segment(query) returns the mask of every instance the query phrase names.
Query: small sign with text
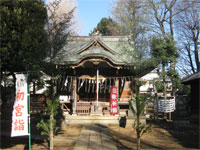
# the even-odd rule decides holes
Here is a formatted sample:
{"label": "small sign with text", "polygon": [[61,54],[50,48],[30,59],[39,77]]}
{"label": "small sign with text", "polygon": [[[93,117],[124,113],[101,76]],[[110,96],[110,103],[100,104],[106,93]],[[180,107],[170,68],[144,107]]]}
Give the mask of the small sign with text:
{"label": "small sign with text", "polygon": [[111,86],[110,101],[110,106],[111,110],[110,108],[110,114],[113,115],[118,114],[118,102],[117,87],[115,86]]}

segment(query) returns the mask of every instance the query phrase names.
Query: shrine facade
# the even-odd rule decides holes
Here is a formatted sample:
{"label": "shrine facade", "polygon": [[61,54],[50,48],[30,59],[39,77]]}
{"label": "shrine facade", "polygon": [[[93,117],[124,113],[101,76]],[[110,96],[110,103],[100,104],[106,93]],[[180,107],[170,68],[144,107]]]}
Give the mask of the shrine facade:
{"label": "shrine facade", "polygon": [[129,107],[129,101],[133,92],[133,83],[135,77],[134,70],[136,63],[130,54],[130,52],[134,50],[131,48],[128,37],[117,36],[77,36],[68,38],[66,46],[60,51],[57,54],[53,61],[57,69],[62,75],[59,79],[57,85],[57,91],[60,96],[60,101],[62,105],[62,108],[66,110],[69,114],[76,115],[110,115],[111,110],[110,99],[111,87],[117,87],[118,113],[121,115],[127,115]]}

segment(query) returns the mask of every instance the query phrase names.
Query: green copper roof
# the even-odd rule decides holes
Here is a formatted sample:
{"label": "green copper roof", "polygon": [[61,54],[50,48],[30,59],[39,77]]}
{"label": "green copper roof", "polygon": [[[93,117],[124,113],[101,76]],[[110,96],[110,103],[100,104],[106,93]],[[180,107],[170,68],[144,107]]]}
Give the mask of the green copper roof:
{"label": "green copper roof", "polygon": [[111,62],[116,65],[132,65],[135,63],[133,58],[131,57],[130,53],[132,53],[133,49],[130,45],[127,37],[115,36],[78,36],[74,37],[70,37],[67,41],[67,43],[60,52],[59,51],[53,61],[55,64],[66,65],[74,65],[79,63],[85,59],[90,58],[98,58],[107,59]]}

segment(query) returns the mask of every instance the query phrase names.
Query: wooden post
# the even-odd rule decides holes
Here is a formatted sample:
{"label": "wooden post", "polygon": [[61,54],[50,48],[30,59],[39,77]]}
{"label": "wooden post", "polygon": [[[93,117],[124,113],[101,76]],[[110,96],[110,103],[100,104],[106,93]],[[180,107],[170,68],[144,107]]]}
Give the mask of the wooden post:
{"label": "wooden post", "polygon": [[76,115],[77,101],[77,92],[76,94],[77,86],[77,81],[75,77],[73,80],[73,114],[72,115],[76,116],[77,114]]}
{"label": "wooden post", "polygon": [[169,121],[171,122],[172,121],[171,116],[171,112],[169,112]]}
{"label": "wooden post", "polygon": [[99,98],[99,70],[97,69],[96,82],[96,96],[97,104],[97,108],[98,110]]}

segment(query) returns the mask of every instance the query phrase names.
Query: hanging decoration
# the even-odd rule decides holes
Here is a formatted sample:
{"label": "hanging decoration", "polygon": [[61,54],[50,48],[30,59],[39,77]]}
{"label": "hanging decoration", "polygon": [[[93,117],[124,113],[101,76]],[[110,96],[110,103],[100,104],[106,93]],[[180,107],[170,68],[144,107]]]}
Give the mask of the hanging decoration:
{"label": "hanging decoration", "polygon": [[88,93],[90,93],[91,80],[89,78],[88,84],[89,82],[88,87]]}
{"label": "hanging decoration", "polygon": [[68,83],[68,76],[65,81],[64,86],[66,87]]}
{"label": "hanging decoration", "polygon": [[104,79],[100,80],[100,93],[102,93],[103,84],[103,80]]}
{"label": "hanging decoration", "polygon": [[[96,77],[90,78],[89,76],[83,77],[66,76],[65,81],[64,78],[61,84],[62,84],[62,91],[65,90],[66,92],[70,92],[73,88],[73,80],[77,80],[77,91],[78,93],[83,86],[84,84],[84,91],[87,93],[91,93],[89,92],[95,93],[96,91],[96,85],[97,81]],[[114,85],[117,80],[119,80],[119,92],[122,92],[124,86],[126,81],[134,81],[134,77],[133,76],[121,77],[103,77],[101,76],[99,80],[99,92],[102,93],[110,93],[110,87]]]}
{"label": "hanging decoration", "polygon": [[79,81],[80,85],[78,87],[78,93],[80,89],[83,85],[85,81],[85,79],[78,79],[80,82]]}
{"label": "hanging decoration", "polygon": [[85,82],[85,92],[87,92],[87,85],[88,79],[86,79]]}
{"label": "hanging decoration", "polygon": [[92,80],[92,93],[94,93],[95,89],[95,82],[96,81]]}

